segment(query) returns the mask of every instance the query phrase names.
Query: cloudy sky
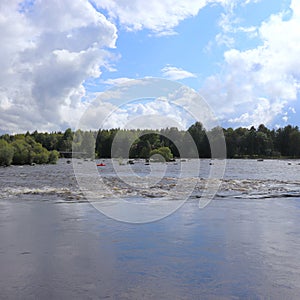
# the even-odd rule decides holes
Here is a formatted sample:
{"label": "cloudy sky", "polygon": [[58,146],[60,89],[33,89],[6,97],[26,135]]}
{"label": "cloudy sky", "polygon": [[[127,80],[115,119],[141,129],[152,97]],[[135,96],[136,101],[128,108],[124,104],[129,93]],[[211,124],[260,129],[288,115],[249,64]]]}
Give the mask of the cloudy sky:
{"label": "cloudy sky", "polygon": [[[261,122],[270,127],[283,126],[289,124],[300,125],[300,0],[138,0],[24,0],[1,0],[0,8],[0,133],[11,132],[64,130],[68,127],[75,128],[81,116],[91,102],[113,86],[123,83],[130,79],[139,79],[147,77],[157,77],[177,81],[199,92],[205,99],[223,127],[258,126]],[[169,114],[171,108],[165,103],[159,106],[147,101],[137,104],[142,115],[152,114],[156,107],[160,114]],[[102,109],[108,111],[115,109],[113,105],[104,101]],[[109,126],[119,126],[118,118],[115,114]]]}

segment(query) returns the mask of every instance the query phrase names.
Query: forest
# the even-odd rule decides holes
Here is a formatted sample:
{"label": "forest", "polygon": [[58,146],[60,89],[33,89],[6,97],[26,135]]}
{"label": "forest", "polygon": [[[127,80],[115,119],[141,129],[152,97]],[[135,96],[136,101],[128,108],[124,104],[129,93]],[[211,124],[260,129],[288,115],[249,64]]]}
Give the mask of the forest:
{"label": "forest", "polygon": [[12,164],[17,165],[22,165],[29,164],[27,165],[44,164],[55,164],[60,156],[59,151],[55,150],[50,151],[43,147],[42,144],[35,141],[34,138],[29,135],[18,134],[10,136],[6,134],[0,137],[0,166],[8,166]]}
{"label": "forest", "polygon": [[[12,164],[19,165],[28,164],[55,163],[59,157],[71,157],[72,153],[84,153],[87,158],[95,154],[95,158],[111,158],[113,144],[113,157],[128,157],[128,152],[130,158],[148,158],[155,154],[159,154],[167,160],[174,158],[186,158],[195,157],[195,153],[189,153],[190,136],[192,137],[197,149],[196,157],[205,158],[211,158],[211,151],[208,136],[212,136],[216,128],[207,131],[200,122],[196,122],[186,131],[179,130],[175,127],[158,130],[143,130],[103,129],[96,131],[84,131],[78,130],[74,132],[69,128],[63,132],[44,133],[36,131],[30,133],[10,135],[6,134],[0,136],[0,165],[5,166]],[[222,128],[225,139],[227,151],[227,158],[300,158],[300,132],[298,127],[289,125],[276,129],[269,129],[262,124],[257,128]]]}

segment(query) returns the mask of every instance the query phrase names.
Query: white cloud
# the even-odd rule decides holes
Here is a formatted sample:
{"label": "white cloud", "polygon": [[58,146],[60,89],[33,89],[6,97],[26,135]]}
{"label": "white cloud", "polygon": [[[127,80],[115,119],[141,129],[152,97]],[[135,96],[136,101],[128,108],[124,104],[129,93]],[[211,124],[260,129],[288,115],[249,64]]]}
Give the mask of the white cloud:
{"label": "white cloud", "polygon": [[189,117],[186,112],[185,112],[170,102],[164,99],[160,99],[156,99],[148,102],[132,102],[118,108],[112,112],[110,116],[106,121],[104,125],[107,128],[112,127],[116,128],[118,127],[123,128],[138,129],[136,128],[145,129],[157,129],[169,127],[187,128],[187,121]]}
{"label": "white cloud", "polygon": [[171,66],[165,66],[161,71],[164,77],[165,77],[171,80],[179,80],[187,78],[196,77],[196,75],[188,71],[184,70],[183,69]]}
{"label": "white cloud", "polygon": [[144,129],[157,129],[169,127],[175,127],[185,129],[190,125],[186,122],[191,118],[184,110],[180,110],[176,105],[166,100],[157,98],[147,102],[139,101],[131,101],[128,103],[118,106],[106,101],[103,101],[103,97],[99,95],[86,110],[81,120],[80,127],[82,129],[92,129],[96,130],[100,128],[109,129],[109,128]]}
{"label": "white cloud", "polygon": [[107,62],[112,56],[105,48],[114,47],[117,36],[116,27],[101,14],[95,10],[88,0],[73,1],[69,0],[61,1],[56,0],[52,1],[38,0],[33,2],[26,2],[21,9],[17,1],[1,2],[0,7],[0,41],[1,45],[0,52],[0,127],[2,131],[15,132],[27,130],[56,130],[74,123],[74,116],[80,115],[84,106],[81,100],[85,95],[84,81],[91,77],[98,77],[101,73],[100,67],[107,66]]}
{"label": "white cloud", "polygon": [[103,83],[110,85],[118,85],[126,83],[129,81],[133,80],[133,79],[125,77],[122,77],[118,78],[114,78],[108,79],[103,81]]}
{"label": "white cloud", "polygon": [[[212,4],[219,4],[223,6],[228,10],[235,6],[238,0],[163,0],[165,1],[157,0],[148,1],[142,0],[93,0],[99,8],[107,10],[109,15],[112,20],[118,20],[122,26],[124,26],[127,30],[132,31],[147,29],[152,30],[157,36],[171,35],[175,34],[174,28],[182,21],[186,19],[197,15],[199,11],[207,5]],[[251,2],[256,2],[259,0],[245,0],[246,5]]]}
{"label": "white cloud", "polygon": [[101,8],[107,10],[112,19],[118,19],[121,24],[129,30],[140,30],[144,28],[148,29],[159,34],[174,34],[173,28],[177,26],[179,22],[189,17],[196,16],[199,10],[205,6],[210,1],[206,0],[166,0],[162,1],[158,0],[147,1],[143,0],[134,0],[130,1],[124,0],[95,0],[94,2]]}
{"label": "white cloud", "polygon": [[220,45],[224,45],[229,48],[234,46],[235,42],[235,39],[232,37],[226,34],[220,33],[216,35],[215,40],[217,44],[217,45],[222,46]]}
{"label": "white cloud", "polygon": [[289,109],[294,115],[296,112],[295,108],[291,107],[289,107]]}
{"label": "white cloud", "polygon": [[[247,0],[244,2],[232,0],[233,1],[228,1],[220,1],[224,7],[224,11],[221,15],[218,24],[221,29],[221,33],[218,33],[215,38],[215,41],[218,46],[222,46],[223,45],[228,48],[233,48],[236,43],[235,35],[240,33],[241,34],[246,34],[248,38],[257,38],[257,30],[258,30],[256,26],[247,26],[249,27],[239,26],[242,20],[237,16],[235,11],[238,6],[245,6],[251,3],[256,3],[261,0]],[[212,41],[209,42],[212,43]]]}
{"label": "white cloud", "polygon": [[[131,80],[122,85],[98,94],[97,98],[91,102],[83,117],[79,126],[81,128],[147,128],[155,129],[175,126],[182,129],[187,129],[191,124],[195,122],[192,112],[194,112],[199,99],[199,94],[191,89],[181,85],[181,84],[162,79],[154,78],[139,80]],[[205,110],[205,105],[199,105],[205,115],[209,115]]]}
{"label": "white cloud", "polygon": [[287,117],[286,115],[282,117],[282,120],[286,123],[287,123],[289,119],[288,116]]}
{"label": "white cloud", "polygon": [[235,118],[229,119],[229,123],[236,125],[254,126],[257,127],[261,124],[269,124],[273,119],[273,117],[281,113],[283,109],[285,103],[278,101],[276,103],[272,103],[267,99],[263,98],[259,98],[258,102],[252,111],[244,113],[240,116]]}
{"label": "white cloud", "polygon": [[[150,29],[155,35],[165,35],[174,34],[175,27],[183,20],[197,15],[200,9],[209,4],[217,3],[224,6],[228,15],[240,1],[234,0],[167,0],[163,1],[125,0],[94,0],[100,8],[108,11],[110,20],[96,10],[88,0],[57,0],[49,1],[45,0],[27,1],[21,7],[18,0],[0,1],[0,131],[14,132],[28,130],[57,130],[74,124],[87,105],[82,100],[87,97],[84,82],[91,77],[98,78],[101,74],[101,68],[111,69],[110,64],[112,56],[108,49],[114,48],[117,37],[116,27],[112,22],[118,20],[120,24],[130,30]],[[256,111],[266,116],[265,120],[270,120],[283,109],[284,104],[297,98],[300,85],[299,78],[300,63],[299,59],[300,47],[299,21],[300,11],[299,1],[293,0],[290,4],[294,14],[290,20],[284,20],[282,14],[273,16],[259,27],[235,27],[235,19],[224,13],[222,20],[223,35],[218,35],[218,42],[230,46],[234,45],[234,40],[225,34],[243,32],[256,35],[261,39],[261,46],[246,51],[237,49],[228,50],[225,54],[223,75],[215,75],[208,78],[202,92],[220,115],[225,117],[234,112],[241,116],[248,110],[248,116],[244,116],[245,122],[253,122]],[[160,71],[167,78],[176,80],[197,76],[191,72],[172,66],[167,66]],[[105,80],[104,83],[112,85],[127,82],[127,77]],[[262,98],[269,102],[262,101],[261,106],[257,105]],[[257,1],[243,0],[243,4]],[[269,109],[275,105],[277,109]],[[145,107],[145,112],[151,108]]]}
{"label": "white cloud", "polygon": [[256,124],[259,122],[267,124],[271,123],[278,114],[282,113],[284,107],[288,102],[296,100],[300,85],[300,62],[299,58],[300,48],[300,17],[300,6],[296,4],[297,0],[293,0],[290,5],[293,10],[293,15],[289,20],[285,20],[282,13],[270,17],[270,19],[262,23],[258,30],[258,36],[261,40],[261,44],[255,48],[246,50],[230,49],[224,53],[224,66],[221,74],[212,76],[208,78],[200,92],[213,107],[221,118],[225,118],[231,115],[241,115],[237,118],[231,118],[231,122],[239,123],[240,122],[247,126]]}

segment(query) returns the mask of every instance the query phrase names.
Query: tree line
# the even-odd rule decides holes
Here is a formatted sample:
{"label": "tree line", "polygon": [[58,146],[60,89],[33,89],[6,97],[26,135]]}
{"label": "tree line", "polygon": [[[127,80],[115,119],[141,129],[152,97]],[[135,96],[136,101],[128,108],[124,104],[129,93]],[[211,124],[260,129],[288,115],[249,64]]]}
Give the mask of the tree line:
{"label": "tree line", "polygon": [[[157,130],[139,130],[101,129],[97,131],[84,131],[78,130],[74,133],[70,128],[62,132],[43,133],[36,131],[31,133],[11,135],[7,134],[0,136],[0,165],[40,163],[55,163],[59,155],[65,157],[70,157],[72,152],[83,153],[90,158],[94,153],[97,158],[126,157],[135,158],[148,158],[155,154],[159,154],[168,160],[174,157],[183,157],[188,158],[192,157],[211,158],[210,140],[218,130],[223,130],[227,151],[227,158],[278,158],[282,157],[295,158],[300,158],[300,132],[298,127],[289,125],[276,129],[268,129],[263,123],[257,128],[253,127],[249,128],[214,128],[207,131],[200,122],[195,122],[187,131],[179,130],[174,127]],[[198,153],[191,152],[191,137]]]}
{"label": "tree line", "polygon": [[[153,153],[153,151],[165,147],[169,148],[173,157],[183,157],[187,158],[192,157],[211,158],[211,150],[210,143],[215,137],[221,139],[219,132],[223,131],[226,147],[226,154],[227,158],[286,158],[300,158],[300,132],[298,127],[289,125],[282,128],[274,129],[268,129],[265,125],[261,124],[256,128],[252,126],[250,129],[241,127],[235,129],[231,128],[214,128],[210,130],[206,130],[200,122],[196,122],[185,131],[179,130],[174,127],[157,130],[119,130],[121,129],[100,130],[97,132],[90,132],[95,142],[94,148],[98,158],[110,158],[112,153],[116,156],[125,157],[129,151],[129,158],[149,158]],[[196,147],[197,153],[193,153],[191,145],[191,137]],[[84,145],[91,144],[86,136],[84,138]],[[81,135],[85,133],[81,132]]]}
{"label": "tree line", "polygon": [[20,134],[14,135],[8,135],[6,134],[0,137],[0,166],[8,166],[12,164],[17,165],[23,165],[28,164],[32,165],[37,164],[55,164],[59,157],[59,152],[55,150],[50,151],[43,147],[41,143],[36,142],[34,138],[29,135]]}

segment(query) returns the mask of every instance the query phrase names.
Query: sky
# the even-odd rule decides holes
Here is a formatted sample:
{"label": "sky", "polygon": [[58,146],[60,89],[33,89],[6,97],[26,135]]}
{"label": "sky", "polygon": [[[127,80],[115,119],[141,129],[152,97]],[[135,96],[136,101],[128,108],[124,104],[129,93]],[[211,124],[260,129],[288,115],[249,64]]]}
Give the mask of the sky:
{"label": "sky", "polygon": [[[31,131],[57,131],[76,127],[81,118],[93,101],[98,101],[101,111],[109,118],[111,111],[115,112],[106,125],[110,127],[121,127],[132,112],[139,114],[141,126],[147,127],[149,120],[148,116],[157,112],[161,115],[172,116],[172,110],[167,98],[164,103],[146,100],[127,106],[127,112],[102,98],[104,94],[120,84],[128,84],[132,79],[159,78],[175,81],[194,90],[204,98],[222,127],[256,127],[263,123],[271,129],[289,125],[300,126],[300,0],[130,0],[24,0],[1,0],[0,8],[0,133],[11,133]],[[179,111],[174,114],[184,127],[189,125],[184,115],[178,117]]]}

